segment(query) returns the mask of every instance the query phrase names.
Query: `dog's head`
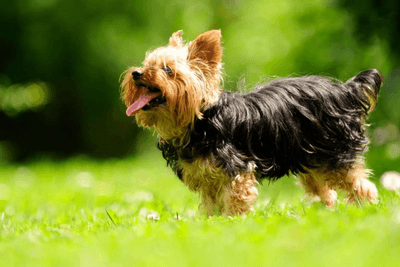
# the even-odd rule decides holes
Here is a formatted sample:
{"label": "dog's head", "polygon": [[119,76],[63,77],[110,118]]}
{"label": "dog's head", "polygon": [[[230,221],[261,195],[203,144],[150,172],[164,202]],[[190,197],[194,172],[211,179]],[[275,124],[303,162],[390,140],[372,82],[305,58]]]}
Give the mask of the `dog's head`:
{"label": "dog's head", "polygon": [[138,124],[143,127],[154,127],[154,130],[164,138],[168,139],[181,136],[194,119],[203,117],[201,113],[216,102],[221,92],[220,86],[221,76],[221,58],[222,54],[221,41],[221,34],[218,29],[201,34],[192,42],[184,44],[181,36],[183,32],[178,30],[170,37],[168,45],[147,53],[142,67],[133,67],[124,72],[125,76],[121,85],[123,91],[122,96],[127,106],[126,115],[131,116],[135,115]]}

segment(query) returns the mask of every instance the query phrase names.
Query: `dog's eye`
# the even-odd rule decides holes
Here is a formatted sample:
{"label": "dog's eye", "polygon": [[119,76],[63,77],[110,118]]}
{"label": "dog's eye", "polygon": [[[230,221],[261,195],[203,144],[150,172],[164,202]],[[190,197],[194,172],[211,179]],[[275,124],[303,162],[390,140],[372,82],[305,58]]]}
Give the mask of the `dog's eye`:
{"label": "dog's eye", "polygon": [[162,67],[163,71],[170,76],[174,73],[173,72],[172,70],[169,66],[166,66]]}

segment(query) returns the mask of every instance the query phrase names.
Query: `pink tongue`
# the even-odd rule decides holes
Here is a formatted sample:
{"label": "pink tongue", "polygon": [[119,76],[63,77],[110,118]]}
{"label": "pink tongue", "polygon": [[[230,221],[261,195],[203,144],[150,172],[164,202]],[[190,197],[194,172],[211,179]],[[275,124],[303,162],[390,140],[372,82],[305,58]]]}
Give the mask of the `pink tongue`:
{"label": "pink tongue", "polygon": [[154,98],[160,95],[160,92],[154,93],[147,92],[147,93],[139,97],[139,99],[137,100],[127,108],[126,113],[127,116],[133,116],[149,102]]}

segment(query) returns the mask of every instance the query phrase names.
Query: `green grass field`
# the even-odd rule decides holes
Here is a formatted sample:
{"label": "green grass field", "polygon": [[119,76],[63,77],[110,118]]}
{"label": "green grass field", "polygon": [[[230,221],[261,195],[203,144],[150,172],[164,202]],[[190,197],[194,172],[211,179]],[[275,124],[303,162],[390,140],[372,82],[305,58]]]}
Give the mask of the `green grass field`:
{"label": "green grass field", "polygon": [[[96,161],[82,157],[60,162],[42,160],[23,165],[0,165],[0,266],[353,266],[400,266],[400,201],[398,195],[381,187],[377,178],[371,179],[379,186],[380,198],[379,204],[360,207],[340,201],[334,210],[328,210],[317,203],[312,205],[302,202],[302,191],[296,186],[294,177],[285,177],[272,184],[265,183],[260,189],[260,197],[253,214],[234,218],[216,217],[207,218],[197,213],[198,197],[187,190],[165,165],[159,153],[148,153],[147,156],[122,160]],[[374,159],[374,151],[368,158]]]}

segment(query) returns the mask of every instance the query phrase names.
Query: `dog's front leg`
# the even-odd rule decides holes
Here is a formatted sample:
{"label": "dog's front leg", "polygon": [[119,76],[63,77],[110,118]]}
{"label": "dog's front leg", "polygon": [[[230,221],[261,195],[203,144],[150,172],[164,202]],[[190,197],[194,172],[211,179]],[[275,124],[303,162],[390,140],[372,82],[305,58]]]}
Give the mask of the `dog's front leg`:
{"label": "dog's front leg", "polygon": [[191,191],[198,192],[201,198],[201,203],[199,207],[200,211],[208,216],[219,215],[226,215],[231,216],[244,214],[251,210],[252,204],[256,201],[258,193],[256,186],[258,184],[253,172],[248,172],[239,174],[234,177],[229,177],[221,168],[215,167],[210,160],[199,159],[189,163],[183,163],[183,182]]}
{"label": "dog's front leg", "polygon": [[258,183],[253,173],[246,173],[244,174],[238,175],[231,180],[229,184],[225,186],[224,194],[223,199],[223,214],[233,216],[238,215],[245,214],[252,210],[252,205],[257,201],[258,190],[256,186]]}
{"label": "dog's front leg", "polygon": [[209,216],[218,215],[232,216],[245,214],[251,210],[253,204],[257,201],[258,190],[256,186],[257,182],[253,174],[249,174],[237,175],[236,177],[229,179],[224,175],[223,177],[209,177],[203,180],[209,181],[209,183],[203,183],[201,189],[200,187],[201,202],[199,209],[205,214]]}

